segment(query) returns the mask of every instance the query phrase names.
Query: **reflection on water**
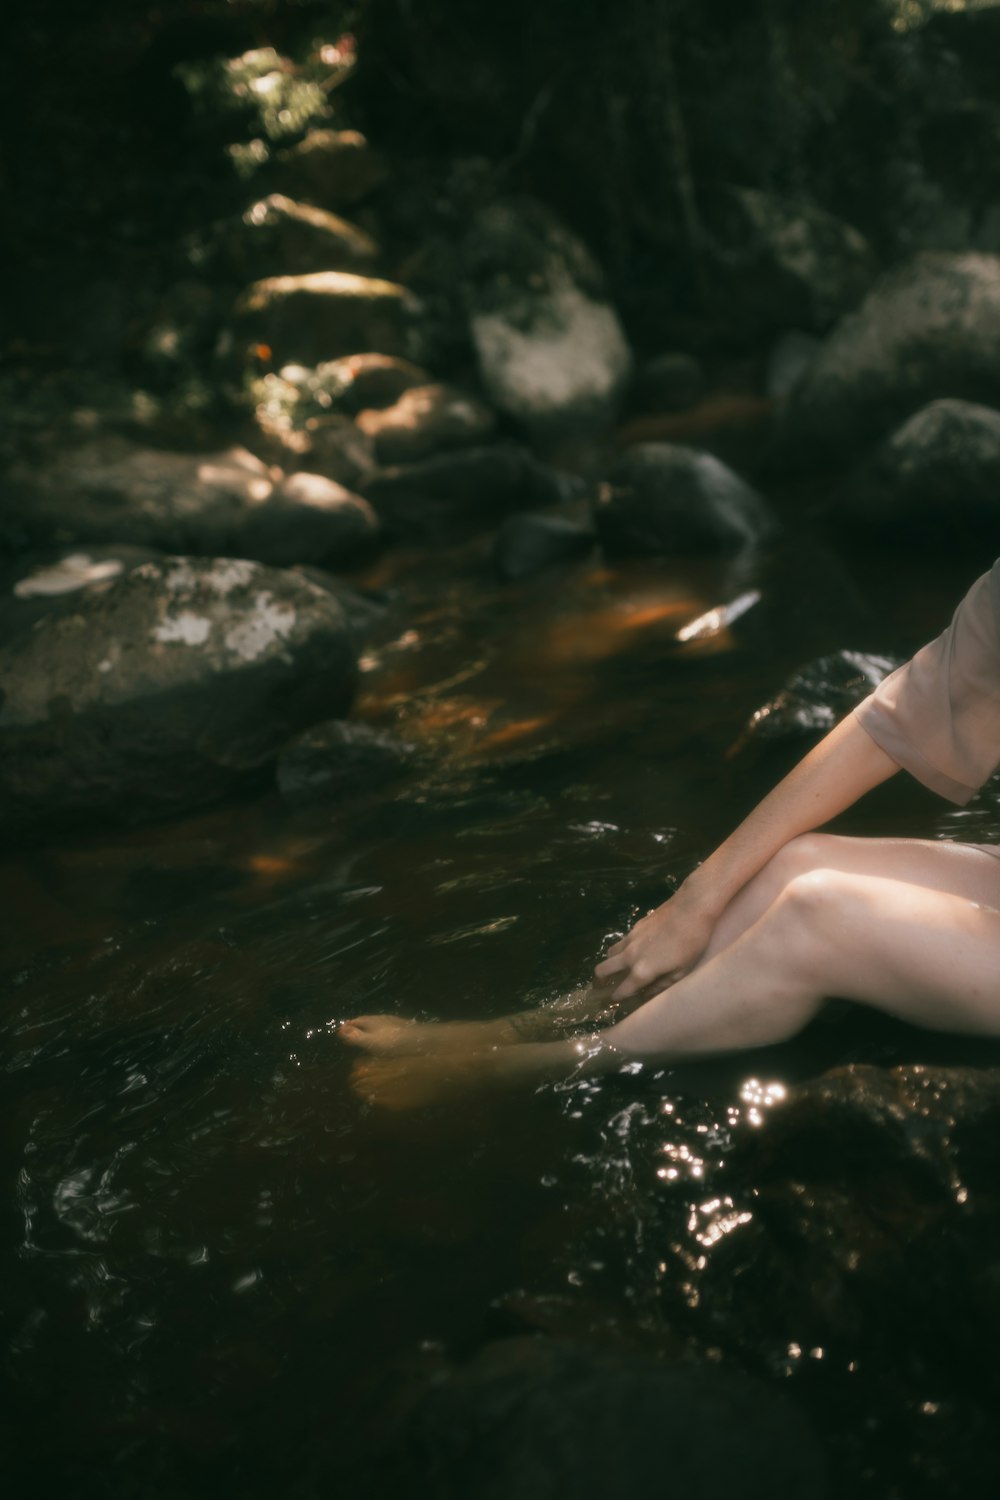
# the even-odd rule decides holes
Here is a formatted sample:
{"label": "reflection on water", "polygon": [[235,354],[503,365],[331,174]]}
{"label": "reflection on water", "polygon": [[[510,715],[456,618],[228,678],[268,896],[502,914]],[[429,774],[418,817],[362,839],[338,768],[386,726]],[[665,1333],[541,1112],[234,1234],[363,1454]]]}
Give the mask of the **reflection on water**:
{"label": "reflection on water", "polygon": [[[892,1062],[911,1043],[900,1027],[837,1015],[776,1054],[674,1071],[627,1066],[620,1075],[385,1118],[353,1097],[337,1024],[362,1010],[444,1019],[493,1016],[555,998],[583,979],[601,947],[673,886],[776,774],[773,764],[729,765],[722,756],[749,712],[813,644],[783,632],[678,645],[677,629],[739,591],[724,569],[584,571],[500,595],[475,574],[447,588],[425,570],[400,580],[407,618],[371,649],[360,713],[422,742],[431,754],[407,780],[344,806],[290,812],[272,797],[173,824],[30,853],[2,868],[7,1000],[0,1023],[4,1077],[2,1165],[7,1186],[0,1299],[6,1332],[4,1446],[73,1495],[316,1494],[378,1442],[379,1410],[395,1388],[476,1347],[500,1309],[518,1327],[726,1359],[843,1401],[842,1382],[862,1381],[878,1430],[911,1443],[916,1397],[941,1409],[962,1400],[953,1380],[900,1377],[881,1409],[864,1362],[881,1363],[860,1324],[832,1336],[786,1296],[802,1270],[780,1264],[784,1302],[778,1316],[753,1266],[780,1262],[775,1203],[758,1147],[793,1083],[856,1057]],[[904,791],[854,816],[858,829],[905,823],[911,831],[980,841],[1000,836],[996,798],[953,813]],[[889,1255],[869,1216],[803,1186],[804,1218],[844,1256]],[[903,1215],[902,1235],[928,1223],[915,1196],[885,1193],[884,1212]],[[846,645],[832,616],[812,622],[816,650]]]}

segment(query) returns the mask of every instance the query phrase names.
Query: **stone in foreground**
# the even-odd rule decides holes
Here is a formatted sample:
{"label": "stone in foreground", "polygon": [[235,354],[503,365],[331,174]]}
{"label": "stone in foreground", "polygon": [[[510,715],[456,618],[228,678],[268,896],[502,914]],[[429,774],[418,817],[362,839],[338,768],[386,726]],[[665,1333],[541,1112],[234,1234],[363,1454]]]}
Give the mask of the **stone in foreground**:
{"label": "stone in foreground", "polygon": [[353,691],[357,667],[344,612],[332,595],[301,577],[242,560],[174,557],[139,565],[103,591],[82,594],[75,611],[44,619],[0,649],[0,678],[5,686],[0,712],[0,823],[8,833],[59,832],[105,822],[136,822],[205,803],[267,775],[279,748],[308,725],[344,713]]}

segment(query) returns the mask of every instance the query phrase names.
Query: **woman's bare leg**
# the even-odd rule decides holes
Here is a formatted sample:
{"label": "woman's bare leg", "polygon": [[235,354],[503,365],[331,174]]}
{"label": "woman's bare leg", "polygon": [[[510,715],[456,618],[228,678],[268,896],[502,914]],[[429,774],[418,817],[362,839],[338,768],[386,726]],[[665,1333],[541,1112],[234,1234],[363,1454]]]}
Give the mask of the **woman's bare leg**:
{"label": "woman's bare leg", "polygon": [[877,876],[985,902],[1000,903],[1000,859],[976,847],[940,841],[899,838],[863,838],[810,832],[790,841],[732,900],[720,916],[700,964],[705,964],[754,924],[793,879],[818,869],[848,874]]}
{"label": "woman's bare leg", "polygon": [[[861,838],[812,833],[791,840],[732,901],[720,917],[696,972],[757,923],[793,880],[818,870],[899,880],[916,887],[951,893],[971,900],[1000,901],[1000,860],[974,847],[930,840]],[[612,1021],[623,1005],[612,998],[617,978],[584,986],[548,1006],[485,1021],[421,1023],[390,1015],[360,1016],[342,1024],[339,1035],[346,1043],[381,1055],[417,1055],[440,1049],[463,1050],[558,1039],[579,1026]],[[626,1002],[634,1011],[656,986]]]}
{"label": "woman's bare leg", "polygon": [[787,1040],[812,1019],[828,996],[839,996],[879,1008],[906,1021],[931,1028],[1000,1035],[1000,911],[980,898],[1000,896],[997,874],[984,869],[971,896],[876,875],[858,875],[835,870],[816,870],[794,877],[754,923],[718,953],[623,1020],[583,1042],[561,1041],[415,1059],[374,1060],[355,1069],[357,1091],[388,1107],[407,1108],[450,1087],[485,1080],[558,1077],[576,1067],[587,1073],[612,1071],[630,1059],[673,1062],[687,1057],[754,1048]]}
{"label": "woman's bare leg", "polygon": [[[609,1022],[621,1009],[623,1003],[612,999],[614,982],[594,982],[562,996],[551,1004],[498,1018],[479,1021],[437,1022],[418,1022],[390,1015],[363,1015],[346,1022],[339,1028],[339,1036],[350,1045],[383,1055],[418,1055],[433,1050],[469,1050],[479,1047],[504,1046],[563,1037],[582,1026]],[[643,997],[636,996],[629,1008],[639,1003]]]}

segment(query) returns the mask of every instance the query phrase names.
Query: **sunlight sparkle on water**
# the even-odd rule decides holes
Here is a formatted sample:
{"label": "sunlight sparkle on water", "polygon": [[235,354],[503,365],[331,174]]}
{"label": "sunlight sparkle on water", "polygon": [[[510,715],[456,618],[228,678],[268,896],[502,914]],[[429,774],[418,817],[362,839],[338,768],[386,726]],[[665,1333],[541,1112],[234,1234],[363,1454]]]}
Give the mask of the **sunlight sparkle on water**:
{"label": "sunlight sparkle on water", "polygon": [[757,1078],[749,1078],[741,1085],[739,1097],[746,1108],[745,1117],[747,1123],[755,1127],[760,1126],[764,1120],[764,1111],[784,1101],[787,1095],[785,1086],[777,1082],[762,1084]]}

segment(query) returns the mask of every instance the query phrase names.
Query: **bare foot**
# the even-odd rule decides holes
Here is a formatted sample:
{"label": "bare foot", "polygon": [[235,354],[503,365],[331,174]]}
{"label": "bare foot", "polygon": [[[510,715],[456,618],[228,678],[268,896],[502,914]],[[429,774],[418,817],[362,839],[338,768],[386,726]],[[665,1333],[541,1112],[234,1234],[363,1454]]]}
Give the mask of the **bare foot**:
{"label": "bare foot", "polygon": [[468,1051],[477,1047],[508,1044],[521,1039],[507,1020],[476,1022],[423,1022],[386,1015],[357,1017],[340,1025],[339,1035],[348,1044],[381,1056],[416,1056],[444,1050]]}
{"label": "bare foot", "polygon": [[467,1067],[468,1059],[463,1057],[460,1063],[457,1053],[444,1053],[430,1056],[378,1056],[355,1063],[351,1073],[351,1085],[354,1092],[371,1105],[395,1112],[403,1112],[423,1107],[470,1089],[486,1075],[487,1069]]}
{"label": "bare foot", "polygon": [[621,1064],[622,1055],[598,1037],[592,1036],[584,1040],[526,1043],[519,1046],[493,1046],[480,1050],[464,1051],[456,1048],[419,1056],[378,1056],[355,1063],[350,1080],[354,1091],[371,1104],[393,1111],[403,1111],[434,1103],[456,1094],[525,1082],[558,1079],[574,1071],[590,1074],[608,1071]]}
{"label": "bare foot", "polygon": [[421,1022],[389,1015],[361,1016],[342,1023],[338,1034],[348,1044],[381,1056],[418,1056],[447,1049],[469,1051],[563,1038],[578,1025],[613,1019],[619,1008],[610,998],[614,983],[600,984],[596,982],[565,994],[552,1004],[491,1020],[462,1022]]}

